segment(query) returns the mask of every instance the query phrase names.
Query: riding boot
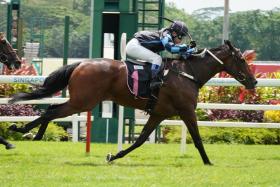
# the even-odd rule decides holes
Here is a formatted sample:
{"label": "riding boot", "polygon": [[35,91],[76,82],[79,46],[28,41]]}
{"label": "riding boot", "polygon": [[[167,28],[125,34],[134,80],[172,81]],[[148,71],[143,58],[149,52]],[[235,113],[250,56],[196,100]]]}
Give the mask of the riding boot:
{"label": "riding boot", "polygon": [[160,88],[161,84],[162,86],[162,81],[158,75],[158,74],[160,70],[160,66],[155,64],[152,64],[151,70],[152,72],[152,79],[150,83],[150,88],[152,91],[157,89]]}

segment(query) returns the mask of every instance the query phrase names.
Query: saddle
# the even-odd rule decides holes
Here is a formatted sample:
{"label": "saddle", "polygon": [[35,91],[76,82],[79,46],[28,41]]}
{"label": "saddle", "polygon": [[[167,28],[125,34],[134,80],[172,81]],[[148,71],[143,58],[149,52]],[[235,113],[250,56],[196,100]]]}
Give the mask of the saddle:
{"label": "saddle", "polygon": [[[154,107],[156,103],[160,88],[153,90],[150,89],[150,83],[152,79],[151,65],[150,63],[146,63],[142,61],[127,59],[125,62],[127,69],[128,75],[127,80],[127,84],[130,91],[136,98],[144,99],[148,99],[148,100],[145,111],[149,114],[152,112]],[[162,81],[163,75],[163,67],[158,74],[158,76]]]}

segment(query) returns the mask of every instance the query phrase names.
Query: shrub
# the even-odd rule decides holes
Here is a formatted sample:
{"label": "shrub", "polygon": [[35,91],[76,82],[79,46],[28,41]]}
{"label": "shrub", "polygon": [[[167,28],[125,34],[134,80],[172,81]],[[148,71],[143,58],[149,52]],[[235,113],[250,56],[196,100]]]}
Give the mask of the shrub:
{"label": "shrub", "polygon": [[21,133],[13,132],[12,132],[7,129],[10,125],[10,123],[8,122],[1,122],[0,125],[0,136],[4,137],[5,139],[16,140],[23,140],[22,134]]}
{"label": "shrub", "polygon": [[40,115],[41,112],[38,110],[34,110],[33,106],[25,104],[26,105],[18,104],[9,104],[5,105],[0,105],[0,116],[33,116]]}
{"label": "shrub", "polygon": [[198,109],[196,110],[197,120],[205,121],[210,120],[209,116],[207,112],[207,110],[203,109]]}
{"label": "shrub", "polygon": [[[43,140],[48,141],[58,141],[68,139],[68,135],[64,129],[56,124],[51,122],[49,124],[45,134],[44,135]],[[7,128],[9,127],[10,123],[6,122],[1,122],[0,125],[0,136],[1,136],[7,139],[14,140],[24,140],[21,133],[13,132],[8,130]],[[38,129],[39,128],[34,128],[36,129],[31,130],[31,133],[35,135],[37,133]],[[25,124],[21,123],[18,123],[17,126],[22,126]]]}
{"label": "shrub", "polygon": [[208,114],[209,114],[209,119],[213,121],[231,119],[229,120],[235,121],[254,122],[262,122],[263,120],[263,111],[258,111],[234,110],[224,110],[217,109],[213,110],[210,110]]}
{"label": "shrub", "polygon": [[[63,127],[57,125],[57,124],[50,122],[52,123],[49,123],[48,127],[45,134],[44,135],[43,140],[48,141],[55,141],[68,140],[68,136],[67,132],[63,129]],[[35,131],[35,130],[37,131],[38,129],[33,130]]]}
{"label": "shrub", "polygon": [[278,123],[276,122],[280,123],[280,111],[266,111],[264,114],[264,120],[267,122],[273,122]]}
{"label": "shrub", "polygon": [[[280,129],[267,129],[245,128],[231,128],[211,127],[200,127],[200,132],[203,142],[211,144],[216,143],[220,143],[241,144],[280,144]],[[168,143],[179,143],[181,140],[181,126],[165,127],[162,129],[163,133],[163,142]],[[186,143],[193,143],[190,134],[188,133]]]}
{"label": "shrub", "polygon": [[7,97],[12,95],[18,92],[29,92],[31,88],[31,86],[27,84],[0,84],[0,96],[3,97]]}

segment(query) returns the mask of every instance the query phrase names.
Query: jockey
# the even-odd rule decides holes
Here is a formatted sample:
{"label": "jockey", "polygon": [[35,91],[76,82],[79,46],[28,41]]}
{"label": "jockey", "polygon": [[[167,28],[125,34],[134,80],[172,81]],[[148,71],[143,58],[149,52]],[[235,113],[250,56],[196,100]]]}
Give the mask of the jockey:
{"label": "jockey", "polygon": [[6,145],[5,146],[6,149],[11,149],[15,148],[15,146],[7,141],[2,137],[0,135],[0,144]]}
{"label": "jockey", "polygon": [[166,50],[173,54],[184,54],[186,58],[191,54],[196,45],[195,41],[191,40],[190,45],[181,44],[185,36],[189,36],[191,38],[188,32],[188,28],[186,26],[184,22],[178,21],[174,21],[168,28],[164,28],[158,31],[153,32],[149,31],[140,31],[134,34],[134,38],[130,40],[127,44],[126,50],[127,56],[132,58],[146,61],[152,64],[151,68],[152,74],[152,80],[150,86],[152,90],[156,88],[163,83],[158,79],[157,75],[160,69],[162,62],[162,57],[157,53]]}

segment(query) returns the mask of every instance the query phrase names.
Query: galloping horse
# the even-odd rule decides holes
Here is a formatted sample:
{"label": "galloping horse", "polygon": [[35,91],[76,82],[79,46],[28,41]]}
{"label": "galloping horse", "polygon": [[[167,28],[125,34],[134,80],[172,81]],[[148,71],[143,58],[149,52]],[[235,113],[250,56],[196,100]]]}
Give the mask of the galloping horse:
{"label": "galloping horse", "polygon": [[[119,152],[115,155],[106,155],[109,162],[122,157],[143,144],[158,124],[165,119],[178,114],[185,123],[200,154],[204,163],[210,165],[211,163],[206,153],[199,133],[195,111],[197,103],[199,88],[205,84],[209,79],[219,72],[225,71],[231,75],[248,89],[254,89],[257,82],[249,69],[248,65],[243,58],[241,52],[237,49],[233,47],[229,41],[225,41],[225,44],[217,48],[208,50],[208,52],[203,58],[199,57],[193,56],[186,60],[183,59],[166,62],[170,69],[167,75],[164,86],[160,90],[158,97],[158,101],[156,105],[136,142],[128,148]],[[98,103],[104,100],[111,100],[121,105],[132,107],[144,110],[148,100],[136,99],[129,91],[127,87],[127,72],[126,65],[120,61],[102,58],[104,59],[98,59],[86,60],[82,62],[62,67],[51,74],[47,77],[42,87],[30,93],[19,93],[13,96],[9,103],[25,100],[38,99],[50,96],[58,91],[64,89],[68,84],[70,98],[67,102],[57,105],[52,105],[37,119],[20,128],[13,125],[9,129],[24,133],[41,124],[40,128],[34,139],[37,140],[41,139],[46,129],[49,122],[54,119],[68,116],[80,112],[92,110]],[[189,79],[187,75],[194,75],[194,80]]]}
{"label": "galloping horse", "polygon": [[21,66],[21,62],[15,51],[10,44],[6,39],[4,36],[4,33],[0,32],[0,62],[6,65],[10,70],[13,69],[19,69]]}

